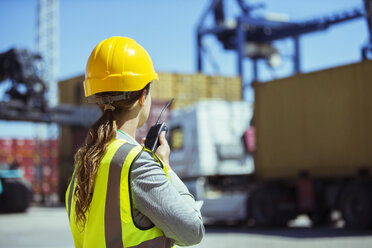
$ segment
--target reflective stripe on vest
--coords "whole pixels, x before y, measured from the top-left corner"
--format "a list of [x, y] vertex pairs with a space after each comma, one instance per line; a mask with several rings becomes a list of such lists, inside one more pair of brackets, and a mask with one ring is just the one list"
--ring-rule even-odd
[[[133, 220], [132, 214], [130, 182], [130, 169], [133, 163], [143, 150], [142, 146], [135, 146], [124, 141], [115, 139], [110, 144], [106, 153], [102, 159], [97, 173], [92, 201], [89, 210], [86, 215], [87, 219], [86, 226], [82, 232], [75, 223], [75, 201], [74, 203], [75, 172], [73, 176], [66, 195], [66, 205], [75, 244], [76, 247], [136, 247], [141, 248], [164, 247], [172, 247], [172, 241], [165, 237], [162, 231], [155, 226], [146, 230], [141, 230], [136, 227]], [[162, 166], [167, 176], [166, 166]], [[161, 162], [155, 155], [154, 157], [160, 164]]]
[[70, 220], [71, 205], [72, 199], [73, 191], [75, 184], [75, 171], [74, 171], [71, 181], [70, 185], [67, 191], [69, 192], [68, 195], [66, 202], [68, 205], [67, 214], [68, 212], [68, 219]]

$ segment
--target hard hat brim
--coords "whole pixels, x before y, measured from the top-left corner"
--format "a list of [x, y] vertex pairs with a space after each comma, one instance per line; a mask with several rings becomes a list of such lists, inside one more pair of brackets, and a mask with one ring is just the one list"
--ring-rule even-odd
[[106, 92], [116, 91], [123, 92], [123, 88], [125, 88], [125, 92], [138, 91], [142, 89], [149, 83], [155, 80], [159, 80], [157, 73], [152, 73], [150, 74], [144, 74], [140, 75], [136, 74], [125, 75], [119, 74], [112, 74], [104, 78], [90, 78], [85, 80], [84, 83], [85, 96], [87, 97], [93, 95], [97, 93]]

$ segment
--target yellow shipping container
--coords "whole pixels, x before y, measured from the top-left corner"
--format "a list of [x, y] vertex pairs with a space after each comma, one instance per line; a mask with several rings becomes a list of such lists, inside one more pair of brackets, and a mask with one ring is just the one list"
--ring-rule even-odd
[[86, 76], [82, 75], [58, 82], [58, 92], [59, 102], [61, 103], [70, 104], [74, 104], [78, 105], [82, 104], [86, 104], [85, 99], [84, 101], [85, 95], [84, 93], [83, 82]]
[[266, 83], [258, 83], [254, 85], [255, 91], [255, 119], [257, 146], [256, 157], [256, 168], [257, 176], [264, 179], [269, 179], [295, 177], [302, 173], [308, 173], [312, 176], [321, 176], [326, 177], [356, 175], [362, 171], [372, 171], [372, 98], [370, 94], [372, 90], [372, 61], [364, 61], [360, 63], [311, 73], [299, 75]]
[[181, 108], [187, 106], [192, 103], [191, 99], [192, 91], [192, 79], [193, 78], [188, 75], [184, 74], [175, 74], [174, 77], [175, 81], [174, 82], [175, 87], [174, 88], [174, 96], [173, 96], [175, 99], [173, 105], [172, 103], [172, 108]]
[[175, 74], [174, 90], [174, 94], [175, 100], [172, 108], [180, 108], [185, 107], [194, 103], [195, 102], [208, 98], [208, 77], [203, 74]]
[[[212, 98], [232, 101], [241, 100], [242, 93], [241, 86], [241, 82], [239, 77], [207, 76], [203, 74], [185, 74], [163, 73], [159, 73], [159, 82], [156, 82], [151, 85], [151, 91], [152, 99], [155, 100], [167, 101], [174, 97], [175, 99], [173, 106], [184, 107], [201, 100]], [[59, 103], [82, 105], [80, 104], [87, 104], [84, 94], [83, 82], [84, 80], [84, 75], [83, 75], [60, 81], [58, 85], [59, 91]]]
[[59, 141], [60, 145], [58, 147], [58, 153], [60, 157], [72, 157], [73, 153], [73, 149], [72, 146], [73, 142], [73, 138], [72, 134], [71, 127], [65, 126], [61, 126], [60, 129], [60, 134]]
[[207, 76], [203, 74], [196, 74], [192, 75], [187, 75], [192, 78], [192, 82], [191, 87], [192, 87], [191, 92], [191, 101], [194, 102], [206, 99], [208, 98], [209, 86], [209, 81]]
[[181, 101], [188, 100], [191, 98], [192, 88], [192, 77], [188, 75], [184, 74], [175, 74], [175, 85], [176, 85], [174, 93], [177, 100], [183, 100]]
[[238, 101], [242, 100], [242, 83], [240, 77], [228, 77], [230, 78], [225, 78], [226, 82], [225, 81], [226, 93], [226, 100], [231, 101]]
[[209, 76], [209, 98], [216, 99], [222, 99], [222, 100], [227, 98], [226, 89], [226, 78], [221, 76]]
[[168, 73], [158, 73], [159, 77], [159, 82], [156, 82], [151, 85], [151, 94], [153, 99], [160, 100], [169, 100], [174, 97], [174, 83], [175, 79], [174, 74]]

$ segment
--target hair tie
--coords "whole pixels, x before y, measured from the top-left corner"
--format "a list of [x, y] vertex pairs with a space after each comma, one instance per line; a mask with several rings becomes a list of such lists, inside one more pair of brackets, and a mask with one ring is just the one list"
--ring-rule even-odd
[[109, 104], [105, 104], [104, 107], [104, 111], [108, 110], [109, 109], [113, 111], [115, 110], [115, 107], [113, 105]]

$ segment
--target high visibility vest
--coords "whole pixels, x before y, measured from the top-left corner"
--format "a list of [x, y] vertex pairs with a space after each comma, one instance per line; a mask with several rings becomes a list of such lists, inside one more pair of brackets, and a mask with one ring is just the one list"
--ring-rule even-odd
[[[130, 185], [130, 170], [131, 166], [144, 149], [143, 147], [134, 145], [122, 140], [114, 139], [109, 145], [106, 153], [100, 163], [96, 177], [92, 200], [90, 204], [89, 209], [86, 213], [86, 223], [84, 229], [76, 223], [75, 206], [75, 171], [66, 193], [66, 206], [75, 245], [78, 248], [105, 247], [109, 248], [114, 247], [143, 247], [150, 248], [173, 247], [172, 241], [164, 236], [163, 232], [155, 226], [148, 229], [141, 229], [135, 225], [132, 214], [132, 203]], [[162, 162], [153, 154], [154, 158], [162, 165]], [[164, 170], [168, 178], [167, 167], [163, 166]]]

